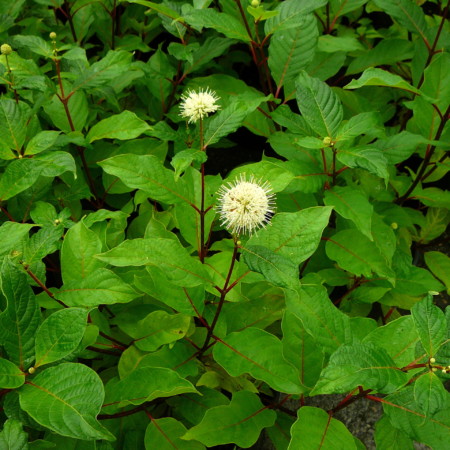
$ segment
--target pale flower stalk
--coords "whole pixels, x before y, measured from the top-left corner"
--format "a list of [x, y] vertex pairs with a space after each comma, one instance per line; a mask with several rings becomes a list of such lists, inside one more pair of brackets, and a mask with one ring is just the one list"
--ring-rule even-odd
[[182, 96], [182, 101], [180, 105], [181, 116], [187, 119], [189, 123], [194, 123], [202, 119], [212, 113], [216, 112], [221, 107], [216, 103], [219, 99], [215, 92], [207, 88], [204, 90], [200, 89], [199, 92], [188, 90], [187, 93]]
[[219, 200], [217, 208], [220, 216], [222, 226], [225, 226], [233, 235], [238, 236], [244, 234], [251, 234], [261, 228], [266, 226], [275, 212], [275, 196], [269, 183], [258, 181], [252, 176], [247, 180], [245, 174], [241, 174], [240, 178], [221, 187], [218, 194]]

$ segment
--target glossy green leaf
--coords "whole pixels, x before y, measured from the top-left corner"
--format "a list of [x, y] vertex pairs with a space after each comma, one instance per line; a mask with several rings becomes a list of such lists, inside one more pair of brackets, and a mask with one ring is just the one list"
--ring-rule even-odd
[[271, 226], [265, 228], [250, 238], [247, 245], [261, 245], [291, 260], [298, 265], [312, 255], [319, 245], [322, 233], [328, 222], [331, 212], [331, 207], [315, 207], [313, 208], [307, 208], [294, 213], [279, 213], [275, 215], [271, 222]]
[[450, 257], [441, 252], [435, 251], [425, 252], [424, 255], [425, 261], [428, 267], [435, 276], [444, 283], [448, 291], [450, 292]]
[[327, 256], [334, 261], [336, 261], [341, 268], [350, 272], [358, 276], [372, 277], [374, 273], [389, 279], [393, 274], [392, 270], [388, 267], [387, 263], [374, 243], [357, 230], [348, 230], [341, 231], [327, 239], [326, 248]]
[[372, 221], [373, 207], [365, 194], [361, 190], [357, 190], [349, 186], [345, 187], [336, 186], [325, 192], [324, 201], [325, 205], [333, 207], [337, 213], [343, 217], [352, 221], [361, 232], [371, 240], [373, 240], [372, 233]]
[[16, 103], [13, 99], [9, 99], [2, 97], [0, 100], [0, 123], [2, 123], [2, 127], [0, 127], [0, 138], [6, 146], [19, 152], [21, 149], [26, 137], [26, 125], [29, 114], [29, 108], [27, 104], [23, 102]]
[[19, 46], [28, 48], [30, 50], [34, 53], [47, 58], [51, 58], [53, 55], [52, 47], [49, 43], [40, 37], [36, 36], [28, 35], [15, 35], [14, 40]]
[[407, 436], [404, 432], [392, 426], [392, 425], [389, 419], [386, 415], [382, 415], [384, 416], [376, 423], [375, 428], [375, 432], [374, 437], [377, 448], [389, 448], [393, 450], [414, 450], [413, 440]]
[[0, 433], [0, 448], [7, 450], [28, 450], [28, 433], [24, 432], [22, 423], [18, 420], [14, 419], [9, 419], [4, 422], [3, 430]]
[[336, 137], [337, 141], [342, 141], [352, 139], [360, 136], [364, 134], [373, 133], [378, 130], [380, 130], [380, 117], [378, 113], [370, 112], [358, 114], [352, 117], [340, 127], [337, 138]]
[[117, 177], [126, 185], [134, 189], [140, 189], [156, 200], [168, 203], [174, 203], [182, 201], [190, 202], [186, 199], [187, 191], [183, 178], [176, 180], [173, 172], [165, 168], [161, 162], [156, 156], [150, 155], [140, 155], [126, 154], [116, 156], [103, 161], [99, 163], [105, 172], [109, 174]]
[[331, 353], [343, 344], [352, 342], [353, 338], [349, 318], [348, 316], [337, 309], [329, 299], [325, 288], [319, 285], [313, 286], [309, 286], [305, 286], [295, 291], [291, 290], [286, 290], [286, 308], [302, 321], [303, 325], [306, 330], [316, 341], [322, 348], [325, 353]]
[[[291, 393], [302, 393], [305, 389], [301, 384], [299, 378], [299, 374], [295, 368], [282, 356], [282, 343], [273, 335], [257, 328], [249, 327], [242, 331], [229, 334], [225, 339], [216, 341], [213, 352], [215, 360], [233, 376], [238, 376], [244, 373], [248, 373], [257, 379], [263, 380], [273, 388], [282, 392]], [[266, 357], [270, 354], [270, 358]]]
[[291, 432], [292, 438], [288, 447], [289, 450], [308, 450], [312, 449], [335, 450], [356, 450], [357, 448], [353, 437], [343, 423], [333, 418], [322, 409], [306, 406], [298, 409], [298, 418], [291, 428]]
[[363, 343], [370, 343], [382, 348], [388, 353], [398, 367], [404, 367], [414, 360], [417, 345], [419, 341], [419, 337], [411, 316], [407, 315], [399, 318], [383, 326], [379, 327], [372, 331], [364, 338]]
[[93, 231], [86, 227], [82, 220], [69, 229], [64, 239], [61, 251], [61, 261], [62, 277], [64, 284], [71, 282], [80, 282], [91, 274], [95, 273], [98, 269], [106, 265], [93, 256], [101, 252], [102, 245], [99, 237]]
[[146, 131], [150, 130], [150, 126], [144, 121], [138, 117], [135, 113], [128, 111], [124, 111], [121, 113], [107, 118], [95, 124], [90, 130], [86, 137], [87, 141], [91, 143], [94, 141], [101, 139], [117, 139], [121, 140], [134, 139]]
[[379, 68], [372, 68], [372, 67], [365, 70], [359, 79], [353, 80], [344, 87], [347, 89], [357, 89], [366, 86], [380, 86], [396, 88], [417, 94], [420, 94], [420, 91], [406, 81], [400, 76]]
[[257, 440], [260, 433], [263, 428], [271, 426], [275, 421], [276, 417], [276, 413], [264, 407], [256, 395], [247, 391], [239, 391], [234, 394], [229, 405], [219, 406], [209, 409], [203, 418], [202, 422], [189, 430], [182, 438], [186, 440], [197, 440], [209, 447], [222, 444], [233, 443], [241, 447], [246, 448], [254, 444]]
[[330, 0], [331, 12], [334, 18], [336, 18], [355, 10], [359, 8], [368, 2], [368, 0]]
[[337, 159], [343, 164], [352, 168], [362, 168], [386, 180], [389, 178], [388, 167], [388, 161], [382, 152], [375, 147], [360, 147], [345, 149], [340, 149], [337, 153]]
[[121, 328], [134, 339], [134, 343], [139, 350], [148, 351], [155, 351], [162, 345], [172, 343], [184, 337], [188, 331], [191, 321], [190, 317], [179, 314], [170, 314], [164, 311], [154, 311], [136, 323], [136, 322], [122, 324]]
[[142, 295], [135, 290], [112, 271], [105, 268], [98, 268], [81, 280], [77, 281], [70, 281], [66, 283], [55, 293], [56, 297], [67, 305], [72, 306], [77, 306], [92, 307], [104, 304], [127, 303]]
[[33, 292], [28, 284], [27, 275], [14, 266], [8, 259], [4, 259], [1, 268], [0, 276], [1, 290], [7, 301], [7, 307], [0, 314], [0, 342], [8, 355], [11, 362], [18, 365], [22, 370], [27, 369], [34, 357], [34, 338], [41, 319], [40, 310]]
[[69, 308], [54, 312], [43, 322], [37, 331], [36, 336], [36, 361], [33, 367], [38, 367], [59, 360], [73, 352], [78, 346], [84, 336], [88, 311], [80, 308]]
[[32, 224], [25, 224], [14, 222], [7, 221], [3, 223], [0, 227], [0, 254], [3, 254], [15, 249], [15, 247], [19, 248], [20, 242], [23, 238], [28, 235], [30, 229], [36, 226]]
[[97, 421], [96, 417], [100, 410], [104, 397], [104, 391], [103, 384], [100, 378], [93, 370], [82, 364], [70, 363], [63, 363], [54, 367], [48, 368], [41, 372], [28, 383], [20, 389], [20, 405], [31, 417], [41, 425], [61, 435], [86, 440], [94, 440], [99, 439], [114, 440], [113, 435]]
[[30, 155], [37, 154], [50, 148], [52, 148], [61, 132], [57, 131], [49, 130], [51, 131], [42, 131], [37, 134], [31, 139], [27, 145], [26, 149], [25, 154]]
[[415, 326], [419, 335], [421, 343], [429, 356], [434, 356], [437, 352], [447, 336], [447, 325], [444, 313], [442, 310], [433, 304], [433, 297], [429, 295], [420, 302], [415, 304], [411, 311]]
[[175, 371], [167, 368], [155, 367], [142, 367], [135, 370], [119, 381], [117, 378], [113, 378], [106, 386], [106, 395], [104, 407], [104, 411], [109, 414], [116, 413], [117, 409], [129, 404], [138, 405], [152, 400], [158, 398], [175, 396], [184, 393], [197, 393], [195, 387], [187, 380], [183, 378]]
[[414, 384], [414, 396], [417, 405], [424, 414], [428, 417], [433, 415], [438, 412], [446, 409], [450, 406], [448, 393], [439, 377], [436, 376], [434, 372], [430, 371], [418, 377]]
[[125, 241], [115, 248], [107, 252], [97, 256], [97, 259], [109, 264], [120, 267], [125, 266], [146, 266], [144, 265], [156, 266], [164, 270], [168, 279], [175, 284], [186, 287], [193, 287], [202, 284], [208, 279], [204, 268], [198, 259], [190, 256], [188, 252], [179, 242], [172, 239], [162, 238], [148, 238], [146, 239], [135, 239]]
[[[426, 444], [434, 449], [443, 450], [447, 448], [450, 434], [450, 409], [448, 408], [440, 411], [432, 417], [428, 417], [421, 411], [414, 398], [414, 387], [408, 387], [398, 392], [390, 395], [383, 399], [383, 406], [385, 414], [389, 417], [390, 421], [394, 427], [401, 430], [414, 440]], [[447, 398], [450, 396], [447, 392]]]
[[181, 450], [201, 450], [206, 448], [203, 445], [195, 441], [188, 441], [180, 439], [186, 433], [187, 429], [182, 423], [171, 417], [166, 417], [159, 419], [153, 419], [146, 429], [144, 441], [146, 450], [152, 450], [156, 448], [163, 450], [172, 450], [175, 448]]
[[355, 386], [361, 385], [365, 389], [371, 389], [377, 392], [384, 393], [391, 393], [406, 383], [408, 379], [407, 375], [396, 367], [394, 362], [384, 349], [375, 346], [371, 344], [355, 343], [351, 345], [344, 345], [338, 348], [336, 352], [331, 355], [328, 365], [323, 369], [318, 382], [313, 390], [313, 395], [337, 393], [344, 393], [354, 389]]
[[260, 273], [264, 276], [266, 280], [278, 286], [287, 288], [294, 287], [298, 284], [299, 273], [298, 266], [289, 259], [282, 255], [274, 252], [262, 246], [253, 245], [245, 247], [242, 250], [244, 261], [252, 271]]
[[277, 90], [284, 86], [288, 86], [291, 90], [293, 82], [302, 70], [307, 67], [314, 57], [319, 31], [318, 32], [317, 20], [313, 14], [307, 14], [309, 15], [299, 16], [296, 27], [276, 31], [271, 38], [269, 49], [269, 55], [268, 62], [272, 76], [277, 84]]
[[[23, 385], [25, 381], [25, 373], [20, 370], [15, 364], [4, 358], [0, 358], [0, 389], [14, 389], [19, 387]], [[1, 437], [0, 442], [1, 444]]]
[[335, 92], [325, 83], [316, 78], [312, 78], [303, 70], [298, 77], [296, 82], [297, 94], [297, 102], [299, 109], [309, 126], [321, 137], [328, 137], [332, 138], [336, 136], [343, 117], [343, 110], [339, 99]]

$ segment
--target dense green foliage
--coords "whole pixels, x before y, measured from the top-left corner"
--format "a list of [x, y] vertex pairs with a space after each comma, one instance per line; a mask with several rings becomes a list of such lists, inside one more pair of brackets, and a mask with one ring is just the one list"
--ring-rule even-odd
[[[263, 431], [277, 449], [359, 449], [365, 447], [333, 414], [362, 397], [382, 404], [384, 413], [376, 425], [374, 439], [379, 449], [411, 449], [415, 440], [438, 450], [450, 448], [450, 395], [443, 386], [450, 375], [450, 313], [432, 303], [438, 292], [450, 292], [450, 257], [428, 245], [442, 239], [450, 221], [448, 181], [450, 134], [450, 33], [448, 0], [251, 0], [0, 0], [0, 209], [0, 449], [44, 448], [198, 450], [228, 443], [233, 449], [253, 446]], [[267, 181], [276, 196], [276, 210], [269, 225], [250, 235], [232, 236], [218, 218], [219, 188], [244, 176], [261, 185]], [[188, 92], [216, 93], [218, 110], [190, 123], [179, 113]], [[308, 405], [309, 398], [321, 394], [342, 394], [342, 401], [329, 411]], [[286, 409], [286, 400], [295, 400], [299, 410]]]

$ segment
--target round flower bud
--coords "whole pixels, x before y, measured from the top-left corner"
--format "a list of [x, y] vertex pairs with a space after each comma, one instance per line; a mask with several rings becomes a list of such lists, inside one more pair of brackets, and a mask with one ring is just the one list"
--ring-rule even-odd
[[432, 364], [436, 362], [436, 360], [433, 356], [432, 358], [430, 358], [429, 362]]
[[55, 40], [57, 38], [57, 34], [55, 32], [51, 32], [49, 35], [50, 39]]
[[227, 228], [232, 234], [238, 236], [242, 234], [251, 234], [268, 223], [275, 211], [274, 194], [268, 182], [262, 183], [255, 180], [252, 175], [248, 181], [244, 173], [241, 177], [233, 182], [221, 187], [218, 194], [219, 200], [216, 210], [220, 213], [221, 224]]
[[329, 137], [325, 137], [323, 140], [323, 144], [324, 146], [328, 146], [332, 143], [332, 139]]
[[251, 2], [251, 6], [256, 7], [258, 7], [260, 5], [260, 1], [258, 0], [252, 0]]
[[443, 370], [442, 368], [442, 373], [446, 374], [447, 372], [448, 371], [444, 368]]
[[436, 367], [432, 367], [431, 371], [432, 369], [432, 372], [437, 372], [438, 369]]
[[0, 47], [1, 54], [6, 55], [8, 55], [12, 53], [12, 49], [10, 45], [6, 44], [2, 44]]
[[31, 374], [35, 373], [35, 368], [34, 367], [30, 367], [28, 370], [29, 373]]
[[398, 229], [398, 224], [396, 222], [392, 222], [394, 223], [391, 223], [391, 228], [394, 230]]

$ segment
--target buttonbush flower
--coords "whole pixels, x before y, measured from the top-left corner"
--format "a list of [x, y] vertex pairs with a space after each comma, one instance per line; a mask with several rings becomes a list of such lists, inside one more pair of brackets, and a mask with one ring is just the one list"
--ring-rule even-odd
[[206, 116], [211, 113], [213, 113], [221, 107], [216, 103], [219, 99], [215, 92], [207, 88], [198, 92], [189, 89], [182, 97], [182, 101], [180, 105], [181, 112], [180, 115], [185, 118], [187, 118], [189, 123], [193, 123]]
[[253, 176], [247, 181], [245, 174], [241, 174], [240, 178], [221, 187], [218, 193], [219, 200], [217, 210], [220, 214], [221, 224], [227, 228], [233, 235], [251, 234], [268, 223], [275, 211], [275, 196], [269, 183], [255, 180]]

